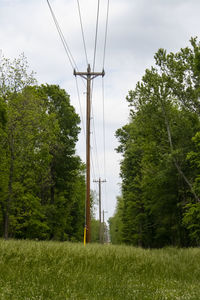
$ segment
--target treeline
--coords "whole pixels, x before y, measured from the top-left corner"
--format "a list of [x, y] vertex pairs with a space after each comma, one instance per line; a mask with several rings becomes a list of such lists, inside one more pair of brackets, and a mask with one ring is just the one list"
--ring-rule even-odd
[[122, 196], [118, 198], [115, 216], [110, 219], [110, 230], [112, 242], [130, 244], [145, 247], [160, 247], [171, 245], [184, 247], [200, 245], [200, 42], [193, 38], [190, 46], [183, 49], [176, 53], [168, 53], [160, 48], [155, 55], [155, 66], [146, 70], [142, 80], [138, 82], [134, 90], [129, 91], [127, 98], [130, 108], [130, 115], [128, 124], [117, 130], [116, 135], [119, 141], [117, 151], [123, 155], [121, 163]]
[[23, 56], [13, 61], [2, 59], [0, 65], [0, 236], [7, 238], [16, 238], [68, 240], [82, 240], [84, 221], [84, 206], [85, 190], [84, 167], [80, 159], [75, 152], [75, 147], [78, 137], [80, 120], [73, 107], [70, 103], [69, 95], [57, 85], [37, 85], [33, 73], [28, 73], [27, 59]]

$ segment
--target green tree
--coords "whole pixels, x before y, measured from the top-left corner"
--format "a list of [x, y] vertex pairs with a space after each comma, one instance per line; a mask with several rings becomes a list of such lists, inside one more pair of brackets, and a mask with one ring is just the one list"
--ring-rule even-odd
[[66, 92], [58, 86], [54, 85], [30, 86], [34, 81], [32, 74], [28, 75], [26, 62], [24, 57], [11, 63], [8, 59], [1, 66], [0, 136], [1, 141], [0, 176], [0, 197], [1, 213], [0, 218], [5, 238], [11, 237], [18, 238], [31, 238], [69, 240], [81, 240], [84, 223], [84, 201], [85, 193], [84, 166], [75, 151], [75, 147], [80, 129], [78, 125], [80, 121], [78, 116], [70, 103], [70, 99]]
[[113, 217], [109, 218], [108, 222], [109, 224], [109, 231], [110, 235], [111, 243], [116, 244], [121, 244], [122, 242], [122, 236], [123, 224], [122, 220], [123, 216], [123, 201], [122, 197], [117, 197], [117, 204], [115, 212]]
[[[198, 245], [199, 247], [200, 243], [200, 203], [195, 201], [192, 201], [186, 205], [184, 213], [183, 223], [185, 227], [186, 227], [188, 231], [194, 246]], [[198, 131], [192, 140], [194, 145], [194, 149], [192, 151], [188, 153], [187, 158], [191, 165], [193, 169], [194, 177], [195, 175], [194, 185], [194, 189], [197, 194], [200, 195], [200, 131]]]
[[161, 49], [155, 55], [156, 66], [146, 71], [141, 81], [137, 83], [135, 90], [129, 92], [127, 99], [131, 107], [129, 124], [118, 130], [116, 134], [120, 142], [118, 149], [123, 155], [121, 166], [123, 204], [122, 223], [122, 238], [124, 242], [147, 247], [160, 247], [166, 245], [180, 245], [187, 246], [192, 241], [182, 221], [186, 205], [192, 202], [199, 203], [199, 194], [193, 183], [196, 172], [191, 166], [186, 155], [193, 149], [192, 138], [200, 128], [199, 115], [197, 102], [198, 96], [199, 76], [196, 71], [198, 46], [196, 40], [191, 39], [192, 49], [186, 48], [175, 54], [171, 53], [167, 55], [165, 50]]
[[29, 73], [29, 68], [27, 60], [24, 54], [22, 53], [17, 59], [11, 60], [4, 57], [1, 59], [0, 64], [0, 96], [4, 98], [6, 102], [7, 101], [7, 97], [12, 93], [16, 93], [23, 90], [26, 86], [28, 86], [36, 84], [36, 80], [34, 76], [35, 74], [33, 71]]
[[18, 59], [14, 59], [13, 61], [3, 58], [0, 63], [0, 97], [7, 112], [7, 121], [5, 131], [2, 137], [2, 149], [1, 147], [2, 161], [3, 161], [1, 166], [2, 172], [2, 188], [1, 203], [4, 227], [4, 234], [5, 238], [8, 238], [8, 234], [10, 207], [12, 201], [13, 187], [14, 165], [14, 138], [15, 122], [18, 117], [16, 114], [12, 122], [9, 116], [12, 110], [10, 105], [16, 94], [18, 92], [27, 86], [36, 82], [33, 76], [33, 73], [28, 73], [28, 66], [26, 58], [22, 55]]
[[57, 122], [58, 131], [55, 135], [55, 138], [49, 137], [49, 153], [51, 156], [51, 161], [49, 166], [50, 186], [49, 188], [45, 183], [42, 189], [42, 202], [47, 205], [47, 212], [50, 216], [49, 220], [53, 220], [53, 223], [50, 221], [49, 226], [51, 229], [51, 238], [60, 239], [68, 239], [75, 238], [80, 239], [82, 235], [81, 229], [82, 230], [84, 223], [84, 204], [85, 192], [83, 172], [84, 172], [84, 168], [79, 157], [75, 153], [75, 146], [78, 139], [78, 134], [80, 130], [78, 126], [80, 120], [74, 109], [70, 104], [70, 98], [65, 91], [54, 85], [42, 85], [39, 90], [45, 102], [47, 114], [49, 118]]

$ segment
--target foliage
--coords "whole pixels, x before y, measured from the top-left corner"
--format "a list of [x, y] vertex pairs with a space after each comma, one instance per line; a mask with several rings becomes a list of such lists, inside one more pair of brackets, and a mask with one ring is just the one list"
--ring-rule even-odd
[[24, 54], [22, 53], [19, 57], [18, 59], [11, 60], [4, 57], [1, 59], [0, 64], [0, 97], [2, 97], [5, 99], [12, 93], [16, 93], [21, 91], [27, 86], [36, 84], [36, 80], [34, 77], [34, 72], [29, 72], [29, 68], [27, 60]]
[[[197, 203], [191, 202], [186, 205], [185, 210], [183, 221], [183, 223], [188, 230], [190, 235], [191, 239], [195, 245], [200, 245], [200, 204], [198, 201]], [[195, 136], [192, 139], [194, 146], [193, 151], [190, 151], [187, 156], [187, 159], [192, 165], [196, 175], [194, 182], [194, 189], [199, 196], [200, 194], [200, 142], [200, 132], [197, 132]]]
[[[192, 165], [196, 156], [196, 165], [199, 156], [192, 139], [200, 130], [200, 113], [199, 109], [200, 77], [199, 67], [200, 47], [196, 39], [191, 39], [192, 48], [185, 48], [176, 53], [167, 54], [165, 50], [161, 49], [155, 54], [156, 67], [147, 70], [141, 81], [137, 83], [135, 90], [129, 92], [127, 99], [131, 108], [129, 123], [122, 128], [117, 130], [116, 135], [120, 143], [117, 151], [123, 154], [121, 165], [122, 189], [123, 208], [116, 210], [122, 225], [121, 238], [125, 243], [147, 247], [160, 247], [168, 245], [186, 246], [191, 245], [197, 245], [199, 242], [197, 234], [191, 233], [193, 227], [190, 223], [192, 218], [188, 219], [192, 209], [189, 205], [194, 203], [198, 208], [200, 201], [200, 196], [198, 186], [199, 173], [197, 168]], [[194, 217], [193, 225], [199, 223], [198, 219]]]
[[28, 75], [25, 57], [21, 57], [12, 63], [6, 59], [1, 66], [1, 77], [0, 92], [2, 96], [0, 110], [1, 119], [0, 136], [1, 143], [0, 152], [0, 205], [1, 209], [0, 220], [3, 229], [1, 233], [4, 237], [67, 240], [82, 240], [84, 220], [84, 203], [85, 191], [84, 168], [80, 158], [74, 153], [79, 131], [79, 118], [70, 102], [69, 95], [57, 85], [30, 86], [31, 83], [35, 83], [32, 74]]
[[194, 244], [200, 245], [200, 207], [199, 203], [192, 204], [194, 203], [190, 203], [186, 205], [186, 210], [183, 219], [183, 223], [187, 228], [192, 241], [194, 242]]
[[115, 213], [113, 217], [109, 218], [109, 222], [110, 234], [111, 243], [114, 244], [121, 244], [122, 242], [122, 231], [123, 225], [122, 221], [123, 207], [123, 201], [122, 197], [117, 197], [117, 205]]

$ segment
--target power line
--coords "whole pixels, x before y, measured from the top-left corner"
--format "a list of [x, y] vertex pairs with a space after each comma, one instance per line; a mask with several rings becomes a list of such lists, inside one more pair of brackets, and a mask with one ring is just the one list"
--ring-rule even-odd
[[64, 48], [69, 60], [71, 66], [74, 71], [75, 68], [78, 69], [74, 59], [67, 43], [60, 27], [56, 17], [51, 6], [49, 2], [49, 0], [47, 0], [47, 3], [48, 5], [53, 19], [59, 35]]
[[[49, 0], [47, 0], [48, 5], [52, 16], [56, 27], [62, 43], [69, 60], [71, 66], [74, 71], [75, 68], [78, 72], [79, 70], [75, 61], [75, 59], [74, 59], [69, 47], [63, 34], [56, 17], [54, 12], [53, 11], [53, 10], [49, 2]], [[83, 79], [84, 78], [81, 78], [84, 86], [86, 87], [86, 85]]]
[[109, 0], [107, 2], [107, 9], [106, 20], [105, 35], [104, 45], [103, 56], [103, 68], [104, 70], [105, 62], [105, 58], [106, 50], [107, 40], [108, 26], [109, 10], [110, 5], [109, 4]]
[[99, 166], [98, 153], [97, 148], [96, 133], [95, 126], [94, 117], [93, 108], [91, 105], [91, 110], [92, 114], [93, 118], [92, 116], [93, 130], [93, 139], [95, 152], [94, 153], [96, 160], [96, 164], [99, 176], [100, 178], [100, 170]]
[[[82, 111], [82, 109], [80, 95], [80, 91], [79, 89], [77, 77], [75, 76], [76, 87], [78, 98], [79, 105], [81, 117], [81, 121], [83, 129], [84, 135], [85, 139], [86, 137], [86, 135], [84, 119]], [[92, 146], [91, 148], [91, 160], [92, 170], [92, 174], [93, 178], [96, 178], [94, 164], [94, 160], [93, 155], [95, 158], [95, 153], [96, 152], [92, 151]], [[97, 162], [97, 157], [96, 160]], [[98, 169], [99, 171], [99, 166]]]
[[[103, 119], [103, 161], [104, 171], [104, 175], [105, 179], [107, 177], [106, 162], [106, 154], [105, 150], [106, 146], [106, 141], [105, 124], [105, 94], [104, 79], [102, 78], [103, 79], [102, 82], [102, 101], [103, 111], [102, 115]], [[106, 211], [107, 209], [107, 190], [106, 186], [108, 185], [105, 185], [104, 188], [104, 197], [105, 195], [104, 199], [106, 200], [104, 200]]]
[[89, 64], [88, 62], [88, 58], [86, 48], [85, 38], [84, 33], [82, 19], [81, 15], [81, 11], [80, 7], [79, 0], [77, 0], [78, 9], [80, 22], [82, 35], [83, 42], [85, 55], [86, 61], [87, 66]]
[[[83, 129], [84, 135], [85, 139], [86, 137], [86, 135], [84, 119], [82, 111], [81, 101], [80, 96], [80, 92], [78, 84], [78, 80], [76, 76], [75, 77], [76, 87], [78, 98], [79, 105], [81, 117], [81, 121]], [[95, 152], [93, 156], [93, 154], [92, 147], [91, 148], [91, 160], [92, 170], [92, 174], [93, 178], [96, 178], [94, 165], [94, 161], [93, 157], [94, 155], [95, 157]]]
[[[95, 37], [94, 52], [93, 61], [93, 65], [92, 69], [94, 73], [94, 71], [96, 59], [97, 42], [98, 38], [98, 30], [99, 18], [100, 4], [100, 0], [98, 0], [97, 10], [96, 23]], [[92, 109], [92, 104], [93, 90], [94, 82], [92, 82], [91, 100], [91, 107]], [[93, 115], [93, 120], [94, 120], [94, 116]], [[91, 113], [93, 114], [93, 112]]]
[[[69, 60], [70, 63], [73, 70], [76, 68], [78, 71], [78, 68], [72, 55], [68, 45], [65, 39], [61, 29], [55, 15], [51, 6], [48, 0], [47, 1], [48, 5], [52, 16], [56, 27], [62, 43]], [[78, 84], [77, 77], [75, 77], [76, 87], [79, 104], [80, 109], [81, 119], [84, 135], [85, 136], [86, 136], [83, 116], [81, 103], [80, 98], [80, 93]], [[81, 26], [83, 40], [85, 53], [86, 58], [86, 62], [88, 60], [87, 58], [87, 54], [86, 50], [84, 34], [83, 29], [79, 3], [78, 1], [79, 14]], [[94, 168], [93, 157], [91, 154], [91, 162], [92, 168], [93, 178], [96, 178]], [[83, 84], [84, 82], [84, 86], [86, 86], [84, 81], [81, 77]]]
[[97, 12], [96, 23], [95, 39], [94, 53], [93, 62], [93, 70], [94, 72], [95, 64], [96, 56], [97, 42], [98, 32], [99, 16], [100, 4], [100, 0], [98, 0]]
[[[98, 0], [97, 13], [96, 23], [95, 42], [94, 50], [93, 65], [93, 71], [94, 71], [96, 59], [97, 44], [98, 36], [99, 15], [100, 7], [100, 0]], [[109, 0], [108, 0], [107, 4], [106, 23], [105, 37], [104, 44], [103, 64], [103, 67], [104, 69], [105, 59], [106, 46], [107, 36], [108, 23], [109, 7]], [[93, 117], [94, 135], [94, 141], [96, 149], [97, 157], [97, 164], [99, 172], [99, 176], [100, 176], [100, 172], [98, 159], [97, 146], [96, 138], [95, 127], [93, 111], [92, 112]], [[105, 172], [105, 121], [104, 119], [103, 125], [104, 147], [104, 174]], [[91, 101], [92, 103], [93, 92], [94, 82], [92, 82], [92, 86]], [[103, 112], [104, 110], [104, 97], [103, 99]], [[103, 120], [104, 118], [104, 111], [103, 113]], [[91, 107], [93, 108], [92, 104], [91, 102]], [[103, 90], [103, 94], [104, 96], [104, 92]]]
[[78, 83], [77, 77], [75, 77], [76, 87], [78, 97], [80, 112], [81, 116], [81, 120], [84, 134], [85, 138], [86, 137], [85, 128], [83, 115], [82, 110], [81, 102], [80, 97], [80, 93]]
[[[76, 87], [78, 98], [79, 105], [81, 117], [81, 121], [83, 129], [84, 135], [85, 139], [86, 138], [86, 134], [85, 130], [84, 119], [82, 111], [82, 109], [80, 95], [80, 91], [79, 89], [77, 77], [75, 76]], [[93, 178], [96, 178], [93, 159], [92, 147], [91, 150], [91, 160], [92, 170], [92, 174]]]
[[[71, 66], [73, 70], [79, 70], [74, 59], [67, 43], [58, 22], [54, 12], [50, 4], [49, 0], [46, 1], [48, 5], [54, 22], [62, 43], [69, 60]], [[92, 104], [93, 84], [92, 80], [92, 88], [90, 102], [92, 112], [93, 120], [93, 130], [94, 150], [95, 148], [94, 155], [95, 160], [96, 158], [96, 163], [100, 178], [100, 173], [98, 157], [97, 148], [96, 134], [95, 129], [94, 116]], [[93, 67], [93, 73], [95, 68], [97, 48], [98, 36], [99, 20], [100, 4], [100, 0], [98, 0], [97, 11], [96, 21], [95, 40], [94, 46]], [[103, 104], [103, 137], [104, 159], [104, 175], [106, 173], [106, 169], [105, 148], [105, 124], [104, 91], [104, 81], [102, 82]], [[78, 10], [80, 22], [82, 37], [85, 55], [86, 62], [88, 65], [88, 59], [86, 47], [85, 37], [83, 28], [83, 24], [81, 14], [81, 10], [79, 0], [77, 0]], [[105, 61], [106, 48], [107, 38], [108, 27], [109, 5], [109, 0], [107, 2], [106, 24], [105, 29], [105, 36], [103, 52], [103, 67], [104, 69]], [[81, 115], [81, 119], [83, 126], [84, 135], [86, 135], [85, 131], [84, 122], [81, 104], [80, 95], [77, 79], [76, 80], [76, 86]], [[96, 178], [94, 168], [93, 158], [91, 154], [92, 169], [93, 173], [93, 177]], [[84, 83], [85, 86], [84, 78], [81, 78]], [[100, 74], [104, 75], [104, 71]]]
[[[47, 1], [47, 3], [49, 7], [52, 17], [59, 35], [64, 48], [69, 60], [71, 66], [74, 71], [75, 67], [78, 71], [78, 68], [70, 50], [65, 38], [60, 27], [54, 12], [48, 0]], [[76, 77], [76, 86], [78, 98], [80, 110], [81, 116], [81, 120], [83, 128], [84, 134], [84, 136], [86, 136], [84, 124], [84, 120], [83, 116], [81, 103], [80, 98], [80, 94], [77, 79]], [[82, 81], [85, 87], [85, 83], [82, 78]]]
[[[94, 117], [92, 101], [93, 89], [93, 81], [92, 84], [91, 103], [91, 109], [93, 124], [93, 135], [94, 147], [95, 151], [94, 154], [99, 175], [100, 177], [100, 171], [98, 158], [97, 145], [95, 128], [95, 124]], [[93, 66], [93, 71], [94, 71], [96, 59], [97, 45], [98, 36], [99, 18], [100, 4], [100, 0], [98, 0], [97, 13], [96, 22], [95, 41], [94, 49]], [[82, 21], [81, 14], [80, 5], [78, 0], [77, 0], [79, 15], [80, 22], [82, 34], [83, 41], [84, 47], [85, 52], [86, 62], [88, 62], [86, 47], [84, 34]], [[107, 35], [108, 21], [109, 1], [108, 1], [107, 5], [106, 24], [105, 37], [104, 46], [103, 65], [105, 62], [105, 55], [106, 45]], [[104, 174], [105, 172], [105, 137], [104, 139]], [[103, 127], [104, 127], [103, 131], [103, 136], [105, 136], [105, 121]]]
[[102, 98], [103, 114], [103, 145], [104, 161], [104, 175], [106, 178], [106, 159], [105, 150], [106, 146], [105, 143], [106, 145], [105, 140], [105, 93], [104, 82], [104, 78], [102, 78]]
[[[104, 78], [102, 78], [102, 96], [103, 114], [103, 136], [104, 160], [104, 175], [106, 179], [107, 174], [106, 165], [106, 156], [105, 151], [106, 145], [105, 139], [106, 141], [105, 134], [105, 93]], [[104, 43], [103, 56], [103, 71], [105, 66], [106, 48], [107, 44], [108, 26], [109, 14], [110, 2], [111, 1], [107, 0], [107, 9], [106, 18], [105, 35]], [[106, 211], [107, 209], [107, 190], [106, 186], [108, 185], [105, 185], [105, 201]]]
[[93, 154], [92, 149], [90, 146], [91, 152], [91, 159], [92, 171], [93, 175], [92, 173], [93, 178], [96, 178], [95, 172], [93, 158]]

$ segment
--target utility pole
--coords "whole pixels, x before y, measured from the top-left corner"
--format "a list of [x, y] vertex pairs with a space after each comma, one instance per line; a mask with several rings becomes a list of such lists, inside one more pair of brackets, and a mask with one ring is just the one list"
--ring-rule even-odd
[[102, 235], [102, 229], [101, 214], [101, 183], [103, 183], [107, 181], [105, 180], [101, 180], [101, 178], [98, 179], [100, 180], [93, 180], [93, 182], [95, 182], [99, 183], [99, 242], [101, 243], [103, 242]]
[[86, 115], [86, 214], [85, 227], [86, 239], [84, 237], [84, 239], [88, 244], [90, 242], [91, 238], [91, 229], [90, 222], [91, 224], [90, 211], [90, 134], [91, 104], [91, 81], [98, 76], [102, 76], [102, 78], [105, 74], [104, 70], [101, 72], [91, 72], [91, 68], [89, 64], [88, 65], [87, 72], [76, 72], [76, 70], [74, 70], [74, 75], [76, 76], [80, 76], [85, 79], [86, 79], [87, 83], [87, 93], [86, 98], [87, 102]]

